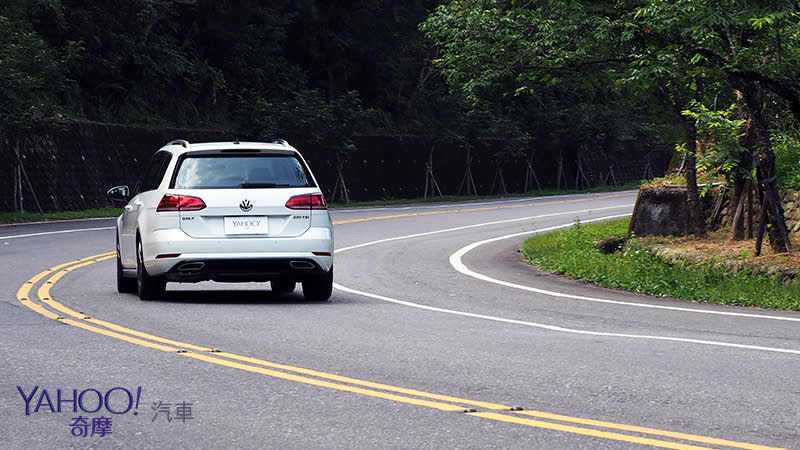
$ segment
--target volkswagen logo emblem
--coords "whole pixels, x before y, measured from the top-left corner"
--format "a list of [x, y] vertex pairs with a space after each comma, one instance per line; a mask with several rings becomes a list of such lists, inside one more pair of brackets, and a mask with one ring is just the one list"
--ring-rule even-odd
[[245, 199], [239, 204], [240, 209], [244, 212], [248, 212], [252, 210], [253, 206], [251, 202], [249, 200]]

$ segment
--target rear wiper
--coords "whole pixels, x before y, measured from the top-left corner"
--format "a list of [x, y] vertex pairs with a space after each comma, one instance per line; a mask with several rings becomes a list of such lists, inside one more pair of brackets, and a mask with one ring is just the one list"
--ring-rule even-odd
[[284, 187], [289, 187], [289, 184], [281, 184], [266, 182], [244, 182], [241, 184], [241, 188], [263, 188]]

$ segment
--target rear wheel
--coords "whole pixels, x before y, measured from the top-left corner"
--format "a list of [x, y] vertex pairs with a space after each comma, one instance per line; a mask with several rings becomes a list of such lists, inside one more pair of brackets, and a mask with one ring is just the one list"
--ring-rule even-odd
[[311, 301], [325, 301], [329, 299], [332, 293], [333, 277], [333, 268], [331, 268], [329, 272], [323, 275], [307, 279], [302, 282], [302, 288], [305, 299]]
[[165, 291], [166, 281], [165, 279], [158, 277], [151, 277], [147, 272], [143, 262], [143, 249], [141, 241], [140, 239], [137, 243], [137, 288], [138, 296], [143, 300], [151, 300], [163, 296]]
[[289, 280], [281, 279], [279, 280], [274, 280], [270, 281], [271, 290], [276, 293], [291, 293], [295, 291], [296, 285], [296, 280]]

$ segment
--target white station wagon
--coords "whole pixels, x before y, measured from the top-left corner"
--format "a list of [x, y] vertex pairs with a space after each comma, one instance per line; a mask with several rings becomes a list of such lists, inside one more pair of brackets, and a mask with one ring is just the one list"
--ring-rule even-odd
[[300, 153], [285, 141], [270, 143], [236, 142], [192, 143], [177, 139], [169, 143], [155, 153], [133, 190], [126, 186], [116, 186], [106, 193], [110, 201], [125, 208], [116, 221], [117, 286], [118, 292], [137, 292], [141, 299], [148, 300], [163, 297], [167, 282], [196, 282], [210, 280], [222, 282], [269, 282], [273, 292], [292, 293], [299, 281], [306, 300], [326, 300], [331, 296], [333, 279], [333, 230], [326, 202], [314, 177]]

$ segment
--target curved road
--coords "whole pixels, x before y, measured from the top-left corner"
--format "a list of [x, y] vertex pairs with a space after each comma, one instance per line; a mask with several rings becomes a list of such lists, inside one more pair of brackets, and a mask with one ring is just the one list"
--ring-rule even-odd
[[330, 303], [306, 303], [300, 294], [271, 295], [262, 284], [169, 284], [165, 299], [148, 303], [115, 291], [112, 219], [0, 227], [0, 328], [5, 346], [0, 358], [0, 412], [7, 422], [0, 434], [0, 449], [67, 448], [488, 449], [699, 449], [800, 448], [800, 314], [706, 305], [601, 289], [535, 271], [523, 263], [517, 250], [527, 235], [559, 227], [631, 214], [635, 192], [375, 208], [332, 210], [337, 241], [335, 291]]

